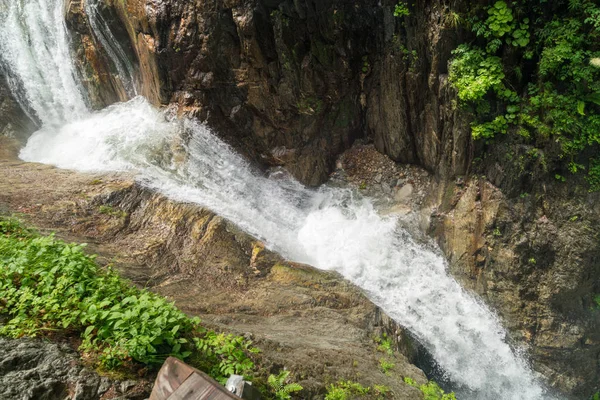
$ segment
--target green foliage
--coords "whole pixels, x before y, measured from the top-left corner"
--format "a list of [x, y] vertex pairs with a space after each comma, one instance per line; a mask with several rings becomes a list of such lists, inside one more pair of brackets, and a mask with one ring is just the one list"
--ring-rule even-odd
[[573, 173], [579, 173], [589, 163], [587, 179], [593, 192], [600, 189], [600, 170], [591, 171], [593, 161], [582, 159], [583, 154], [594, 154], [587, 149], [599, 149], [600, 143], [600, 4], [590, 0], [559, 0], [551, 2], [534, 0], [496, 1], [489, 7], [475, 8], [469, 21], [477, 38], [469, 45], [460, 45], [454, 52], [449, 68], [450, 82], [456, 87], [461, 106], [470, 110], [476, 116], [471, 128], [474, 139], [484, 139], [487, 143], [498, 134], [517, 133], [523, 140], [549, 147], [551, 143], [558, 143], [559, 154], [555, 151], [552, 156], [556, 161], [561, 162]]
[[348, 380], [343, 382], [343, 380], [329, 386], [328, 386], [326, 395], [325, 396], [325, 400], [349, 400], [370, 395], [370, 398], [385, 399], [391, 391], [389, 387], [382, 385], [375, 385], [372, 387], [365, 387], [359, 383]]
[[297, 383], [285, 383], [288, 378], [290, 371], [283, 370], [280, 374], [276, 375], [270, 375], [268, 379], [268, 383], [274, 392], [276, 400], [287, 400], [291, 399], [291, 394], [302, 390], [303, 387]]
[[444, 13], [443, 21], [444, 25], [450, 28], [456, 29], [457, 28], [464, 23], [463, 17], [458, 13], [454, 11], [450, 10], [448, 10], [448, 11]]
[[450, 66], [450, 73], [449, 78], [458, 91], [458, 96], [460, 100], [467, 102], [480, 101], [490, 90], [499, 91], [504, 89], [502, 82], [505, 76], [503, 70], [501, 59], [498, 57], [488, 55], [482, 50], [475, 48], [463, 44], [453, 51], [454, 59]]
[[485, 37], [492, 35], [496, 37], [502, 37], [514, 29], [515, 23], [512, 11], [507, 5], [505, 1], [497, 1], [493, 6], [488, 9], [488, 13], [489, 15], [484, 26], [487, 28], [483, 33]]
[[408, 3], [400, 1], [402, 2], [397, 3], [394, 10], [394, 16], [397, 17], [402, 17], [410, 15], [410, 12], [407, 4]]
[[600, 308], [600, 295], [596, 295], [594, 298], [594, 302], [596, 303], [596, 307]]
[[9, 320], [0, 328], [0, 334], [12, 337], [37, 336], [56, 331], [60, 331], [81, 336], [82, 342], [80, 349], [96, 359], [105, 369], [113, 369], [133, 361], [150, 365], [160, 365], [169, 355], [184, 359], [191, 357], [204, 361], [201, 367], [215, 378], [220, 380], [232, 372], [247, 374], [255, 366], [246, 354], [256, 351], [243, 338], [220, 334], [203, 329], [198, 318], [190, 318], [160, 296], [131, 286], [110, 269], [102, 270], [95, 264], [94, 257], [84, 254], [84, 245], [68, 244], [51, 236], [43, 237], [35, 235], [11, 219], [0, 218], [0, 229], [4, 235], [0, 235], [0, 313], [7, 315]]
[[387, 397], [391, 392], [390, 388], [384, 385], [374, 385], [373, 387], [373, 391], [374, 391], [377, 398], [379, 399], [383, 399]]
[[254, 364], [248, 356], [249, 353], [257, 353], [258, 349], [252, 347], [252, 343], [241, 337], [230, 334], [219, 333], [203, 330], [203, 336], [193, 338], [196, 349], [200, 351], [194, 360], [196, 365], [200, 367], [220, 382], [224, 384], [229, 376], [233, 374], [238, 374], [245, 375], [248, 379], [254, 367]]
[[494, 137], [498, 133], [506, 134], [508, 129], [508, 123], [506, 117], [502, 115], [495, 117], [492, 121], [479, 124], [475, 123], [471, 124], [472, 132], [472, 137], [475, 139], [479, 139], [484, 138], [489, 139]]
[[377, 349], [378, 351], [386, 353], [390, 355], [392, 355], [393, 354], [392, 343], [391, 339], [386, 336], [388, 335], [384, 333], [381, 337], [375, 338], [375, 342], [378, 344]]
[[369, 61], [368, 56], [367, 57], [366, 55], [362, 57], [363, 65], [361, 71], [364, 73], [368, 73], [368, 72], [370, 69], [370, 65]]
[[395, 364], [383, 358], [382, 357], [379, 361], [380, 367], [382, 372], [386, 374], [388, 374], [395, 366]]
[[36, 235], [34, 231], [24, 226], [18, 218], [14, 217], [0, 217], [0, 235], [10, 235], [17, 238], [27, 238]]
[[124, 211], [115, 208], [109, 205], [103, 205], [98, 208], [98, 212], [102, 214], [107, 215], [112, 217], [123, 218], [127, 217], [127, 213]]
[[456, 400], [456, 397], [454, 393], [446, 393], [440, 388], [438, 384], [433, 381], [429, 381], [428, 383], [423, 385], [418, 385], [412, 378], [405, 377], [404, 380], [408, 385], [418, 388], [422, 392], [424, 396], [424, 400]]
[[476, 17], [473, 24], [473, 30], [477, 35], [488, 39], [488, 44], [486, 48], [490, 54], [499, 49], [502, 44], [502, 38], [508, 44], [517, 47], [525, 47], [530, 43], [529, 23], [529, 19], [525, 18], [519, 22], [515, 18], [512, 10], [505, 1], [498, 1], [492, 6], [487, 9], [488, 18], [483, 20]]
[[360, 397], [367, 395], [372, 389], [368, 387], [365, 387], [359, 383], [348, 380], [349, 381], [340, 381], [335, 384], [328, 386], [326, 395], [325, 396], [325, 400], [348, 400], [353, 398]]
[[587, 177], [586, 178], [590, 186], [590, 192], [595, 192], [600, 191], [600, 159], [596, 158], [590, 160], [590, 164]]

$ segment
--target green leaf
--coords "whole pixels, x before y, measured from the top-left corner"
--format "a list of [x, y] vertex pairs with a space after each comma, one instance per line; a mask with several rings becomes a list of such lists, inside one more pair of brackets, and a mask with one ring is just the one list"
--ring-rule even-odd
[[585, 111], [584, 113], [585, 107], [585, 102], [583, 101], [578, 101], [577, 104], [577, 110], [580, 115], [585, 115]]
[[95, 328], [95, 326], [91, 325], [92, 326], [88, 326], [84, 332], [84, 337], [90, 336], [90, 335]]

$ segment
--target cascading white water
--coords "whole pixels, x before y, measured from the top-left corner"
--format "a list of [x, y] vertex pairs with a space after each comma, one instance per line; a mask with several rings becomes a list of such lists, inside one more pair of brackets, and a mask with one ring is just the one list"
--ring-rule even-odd
[[[57, 63], [53, 69], [69, 66], [67, 47], [66, 33], [49, 37], [39, 43], [28, 39], [37, 30], [49, 30], [49, 26], [31, 26], [31, 22], [53, 23], [58, 19], [44, 19], [27, 13], [61, 10], [61, 0], [0, 0], [0, 38], [16, 38], [17, 45], [0, 41], [2, 63], [22, 84], [27, 99], [35, 111], [63, 117], [63, 126], [56, 127], [57, 118], [41, 118], [46, 125], [33, 135], [21, 153], [22, 159], [83, 171], [136, 171], [142, 182], [174, 199], [200, 204], [229, 219], [251, 234], [265, 241], [270, 248], [295, 261], [311, 264], [319, 268], [338, 271], [365, 291], [371, 299], [402, 325], [410, 329], [427, 348], [451, 380], [457, 383], [460, 397], [474, 399], [550, 399], [523, 358], [512, 350], [505, 340], [506, 333], [495, 315], [480, 301], [465, 291], [447, 272], [443, 258], [433, 249], [412, 239], [408, 233], [398, 226], [396, 217], [380, 217], [370, 201], [348, 190], [323, 187], [318, 190], [309, 190], [281, 172], [265, 177], [253, 171], [249, 164], [215, 136], [203, 125], [193, 121], [170, 118], [140, 97], [95, 113], [82, 113], [67, 119], [62, 110], [75, 104], [83, 107], [82, 95], [77, 91], [62, 90], [63, 87], [78, 88], [72, 70], [63, 74], [72, 80], [59, 86], [60, 94], [35, 99], [36, 92], [52, 92], [51, 83], [41, 71], [49, 63]], [[40, 64], [33, 61], [22, 65], [18, 59], [28, 57], [40, 43], [56, 56]], [[35, 4], [30, 8], [20, 4]]]
[[88, 111], [74, 76], [74, 71], [70, 54], [67, 31], [65, 26], [62, 1], [33, 0], [29, 1], [9, 0], [0, 0], [0, 33], [1, 65], [6, 72], [10, 87], [17, 98], [26, 111], [32, 111], [43, 125], [56, 125], [72, 119], [85, 116]]

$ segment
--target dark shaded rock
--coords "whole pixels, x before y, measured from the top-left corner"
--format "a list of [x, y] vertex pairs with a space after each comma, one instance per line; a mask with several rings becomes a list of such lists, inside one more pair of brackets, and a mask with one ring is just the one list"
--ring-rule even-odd
[[0, 70], [0, 136], [6, 136], [14, 138], [21, 142], [25, 142], [28, 136], [37, 129], [37, 125], [23, 110], [12, 94], [1, 69]]
[[[75, 66], [85, 90], [87, 96], [88, 104], [94, 109], [101, 109], [113, 103], [127, 100], [128, 96], [123, 79], [119, 74], [113, 62], [110, 58], [105, 48], [94, 34], [89, 18], [85, 10], [85, 0], [70, 0], [66, 3], [65, 14], [67, 26], [71, 33], [73, 56]], [[128, 41], [121, 38], [119, 45], [126, 50], [130, 48]], [[106, 20], [114, 21], [116, 17], [107, 12]], [[120, 28], [111, 26], [111, 31], [120, 32]]]
[[[287, 0], [167, 1], [148, 3], [140, 0], [112, 1], [105, 2], [105, 13], [120, 18], [120, 30], [128, 33], [123, 47], [132, 48], [139, 67], [139, 92], [156, 104], [178, 103], [180, 113], [206, 121], [239, 150], [257, 162], [268, 165], [283, 165], [304, 183], [314, 186], [324, 182], [332, 170], [335, 157], [349, 147], [355, 139], [368, 135], [374, 139], [377, 147], [397, 161], [418, 163], [445, 176], [465, 173], [470, 160], [470, 137], [468, 121], [455, 110], [454, 93], [447, 83], [447, 61], [457, 41], [457, 31], [438, 22], [449, 6], [444, 3], [419, 0], [408, 18], [393, 17], [394, 1]], [[271, 157], [276, 148], [287, 148], [290, 152], [286, 160]], [[76, 13], [69, 15], [73, 29], [81, 25]]]
[[79, 400], [94, 400], [99, 399], [106, 394], [103, 398], [140, 399], [146, 398], [149, 393], [147, 385], [142, 391], [137, 381], [133, 386], [122, 390], [117, 382], [99, 376], [95, 373], [84, 368], [79, 361], [79, 355], [66, 344], [60, 344], [31, 339], [12, 339], [0, 338], [0, 398], [7, 400], [62, 400], [66, 399]]

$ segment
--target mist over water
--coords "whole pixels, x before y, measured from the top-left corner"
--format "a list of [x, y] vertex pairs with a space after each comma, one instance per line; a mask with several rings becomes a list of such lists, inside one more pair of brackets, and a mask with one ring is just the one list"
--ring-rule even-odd
[[[88, 112], [69, 57], [67, 35], [59, 13], [63, 6], [61, 0], [0, 0], [0, 63], [15, 81], [13, 90], [21, 96], [44, 124], [30, 139], [20, 155], [23, 160], [44, 163], [81, 171], [134, 171], [144, 184], [176, 200], [197, 203], [232, 221], [290, 260], [311, 264], [321, 269], [337, 271], [362, 288], [370, 298], [398, 322], [409, 329], [431, 353], [450, 381], [457, 383], [457, 395], [464, 399], [550, 399], [522, 356], [514, 352], [506, 342], [506, 333], [498, 319], [482, 302], [465, 291], [447, 272], [444, 258], [429, 245], [417, 242], [399, 226], [397, 216], [380, 216], [371, 202], [351, 190], [325, 187], [316, 190], [308, 189], [281, 171], [267, 177], [254, 171], [250, 165], [202, 124], [191, 120], [174, 118], [152, 106], [141, 96], [96, 112]], [[48, 78], [46, 68], [62, 72], [59, 82]], [[36, 31], [52, 31], [53, 35], [36, 35]], [[41, 18], [39, 12], [53, 17]]]

